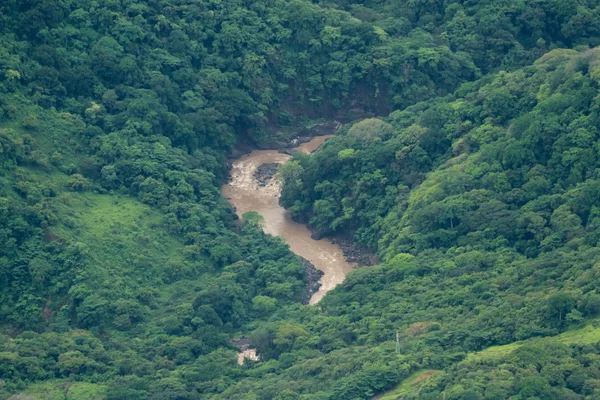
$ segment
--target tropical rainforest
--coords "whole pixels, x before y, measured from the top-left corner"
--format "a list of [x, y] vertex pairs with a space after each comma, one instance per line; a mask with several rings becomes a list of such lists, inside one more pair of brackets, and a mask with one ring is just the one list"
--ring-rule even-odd
[[[227, 0], [3, 0], [0, 4], [0, 399], [243, 399], [247, 400], [406, 399], [600, 399], [600, 46], [600, 1], [596, 0]], [[263, 146], [288, 142], [301, 126], [338, 119], [345, 126], [312, 156], [299, 154], [279, 169], [283, 182], [281, 202], [296, 219], [327, 236], [346, 235], [381, 258], [380, 265], [358, 268], [316, 306], [303, 305], [308, 280], [302, 263], [281, 239], [265, 234], [255, 214], [239, 219], [218, 190], [227, 178], [227, 156], [241, 143]], [[238, 366], [233, 339], [246, 335], [261, 358]]]

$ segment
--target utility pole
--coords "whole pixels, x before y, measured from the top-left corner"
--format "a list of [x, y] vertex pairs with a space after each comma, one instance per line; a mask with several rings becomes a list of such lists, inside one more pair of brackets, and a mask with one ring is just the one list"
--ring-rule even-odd
[[396, 349], [396, 353], [400, 354], [400, 348], [399, 339], [400, 337], [398, 329], [396, 332], [396, 346], [395, 344]]

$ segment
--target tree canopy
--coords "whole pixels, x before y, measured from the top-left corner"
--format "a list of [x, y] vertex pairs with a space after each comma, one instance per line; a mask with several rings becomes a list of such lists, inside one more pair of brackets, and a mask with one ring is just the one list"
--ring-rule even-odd
[[[36, 398], [163, 399], [365, 399], [386, 392], [389, 399], [593, 399], [600, 396], [600, 371], [597, 320], [600, 316], [600, 189], [599, 164], [600, 4], [597, 0], [497, 1], [203, 0], [140, 1], [6, 0], [0, 3], [0, 399]], [[323, 235], [343, 235], [376, 254], [383, 263], [358, 269], [314, 307], [303, 306], [308, 280], [304, 265], [281, 239], [263, 233], [261, 216], [251, 212], [239, 219], [218, 190], [227, 178], [227, 157], [238, 144], [277, 147], [317, 120], [340, 120], [345, 126], [314, 155], [297, 154], [281, 168], [283, 206]], [[244, 336], [261, 358], [237, 365], [235, 339]]]

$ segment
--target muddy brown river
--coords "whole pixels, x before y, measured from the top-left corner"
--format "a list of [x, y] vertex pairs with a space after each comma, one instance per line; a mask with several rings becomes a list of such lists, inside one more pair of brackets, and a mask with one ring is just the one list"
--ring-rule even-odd
[[[294, 253], [307, 259], [324, 273], [320, 281], [322, 287], [310, 298], [310, 304], [317, 304], [326, 293], [342, 283], [347, 273], [351, 271], [353, 266], [346, 261], [339, 246], [331, 243], [327, 239], [315, 240], [311, 239], [311, 233], [305, 225], [292, 221], [289, 212], [279, 205], [279, 201], [281, 185], [276, 175], [265, 187], [260, 187], [254, 175], [259, 166], [266, 163], [284, 163], [291, 157], [276, 150], [256, 150], [251, 153], [243, 156], [233, 162], [230, 182], [222, 187], [222, 193], [237, 210], [237, 214], [241, 217], [247, 211], [257, 211], [264, 219], [264, 231], [269, 234], [282, 237]], [[325, 140], [334, 135], [314, 137], [310, 142], [298, 146], [296, 150], [307, 153], [311, 153], [323, 144]]]

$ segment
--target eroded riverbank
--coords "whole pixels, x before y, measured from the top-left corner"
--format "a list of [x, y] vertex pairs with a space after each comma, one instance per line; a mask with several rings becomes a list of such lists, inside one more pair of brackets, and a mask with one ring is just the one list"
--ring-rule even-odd
[[[281, 186], [276, 177], [265, 182], [259, 182], [255, 176], [257, 170], [262, 164], [277, 163], [284, 163], [291, 157], [276, 150], [254, 150], [249, 154], [243, 155], [232, 162], [231, 178], [229, 182], [222, 187], [223, 194], [236, 209], [236, 213], [240, 216], [249, 211], [257, 211], [264, 219], [264, 229], [267, 233], [281, 237], [287, 242], [294, 253], [307, 260], [324, 273], [320, 281], [321, 285], [318, 291], [312, 295], [308, 304], [315, 304], [320, 301], [325, 294], [343, 281], [346, 275], [353, 269], [354, 265], [347, 262], [340, 247], [326, 239], [316, 240], [311, 239], [311, 232], [305, 225], [292, 221], [289, 212], [279, 205], [279, 199]], [[319, 147], [329, 138], [334, 135], [317, 136], [308, 142], [302, 144], [291, 150], [307, 153], [311, 153]]]

